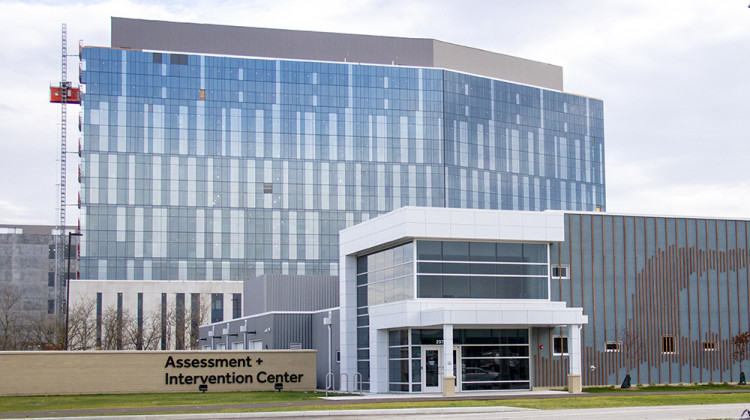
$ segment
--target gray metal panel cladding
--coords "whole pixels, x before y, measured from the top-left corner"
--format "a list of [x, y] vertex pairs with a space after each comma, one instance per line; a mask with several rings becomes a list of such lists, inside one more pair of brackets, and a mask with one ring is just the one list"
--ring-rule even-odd
[[113, 17], [111, 24], [111, 47], [122, 48], [180, 52], [288, 59], [444, 68], [557, 90], [563, 90], [562, 67], [478, 49], [425, 38], [409, 38], [245, 27], [120, 18]]
[[[325, 387], [325, 377], [328, 371], [328, 325], [323, 323], [324, 318], [328, 317], [328, 312], [319, 312], [311, 315], [311, 327], [312, 347], [318, 351], [317, 364], [318, 387], [322, 389]], [[349, 378], [349, 383], [342, 385], [340, 382], [340, 363], [336, 363], [336, 353], [340, 350], [339, 337], [340, 329], [339, 310], [332, 310], [331, 313], [333, 320], [331, 327], [331, 339], [332, 343], [331, 350], [332, 370], [334, 374], [335, 385], [335, 389], [354, 389], [351, 382], [353, 378]], [[347, 384], [350, 388], [346, 388]]]
[[338, 306], [338, 280], [337, 276], [289, 275], [264, 275], [251, 279], [245, 280], [243, 288], [244, 298], [244, 311], [243, 316], [247, 316], [272, 311], [315, 311]]
[[196, 53], [344, 62], [357, 62], [377, 64], [397, 64], [421, 66], [432, 66], [432, 52], [431, 39], [404, 38], [349, 34], [216, 25], [118, 18], [112, 17], [111, 46], [115, 48], [147, 49]]
[[434, 40], [434, 67], [450, 69], [537, 86], [563, 91], [563, 74], [562, 67], [507, 55], [489, 52], [482, 50]]
[[247, 316], [265, 312], [267, 311], [267, 289], [264, 276], [261, 276], [245, 280], [243, 284], [243, 316]]
[[274, 348], [279, 349], [289, 349], [291, 343], [300, 343], [303, 349], [312, 349], [312, 339], [311, 314], [275, 314], [273, 322], [273, 330]]
[[273, 275], [264, 276], [266, 284], [267, 296], [267, 311], [313, 311], [338, 306], [338, 277], [332, 276]]

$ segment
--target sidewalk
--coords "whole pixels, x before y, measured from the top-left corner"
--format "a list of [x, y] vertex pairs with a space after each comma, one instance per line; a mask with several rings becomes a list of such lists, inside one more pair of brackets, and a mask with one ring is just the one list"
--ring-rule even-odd
[[328, 401], [336, 401], [339, 403], [360, 403], [381, 402], [410, 401], [439, 400], [445, 401], [475, 399], [485, 400], [486, 399], [494, 400], [524, 398], [578, 397], [589, 394], [572, 394], [566, 391], [546, 390], [508, 390], [510, 391], [494, 392], [473, 391], [469, 392], [456, 392], [455, 397], [446, 397], [439, 393], [408, 394], [404, 393], [380, 394], [370, 394], [366, 393], [360, 396], [355, 394], [341, 395], [330, 393], [328, 397], [321, 398]]

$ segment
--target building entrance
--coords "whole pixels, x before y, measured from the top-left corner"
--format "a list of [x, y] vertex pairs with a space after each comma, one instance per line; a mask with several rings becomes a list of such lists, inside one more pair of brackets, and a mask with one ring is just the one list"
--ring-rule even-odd
[[422, 385], [423, 392], [442, 392], [443, 360], [443, 351], [442, 346], [424, 346], [422, 349]]
[[[449, 355], [445, 354], [441, 329], [414, 329], [410, 330], [394, 330], [389, 332], [389, 380], [391, 392], [412, 392], [441, 393], [445, 374], [455, 376], [455, 391], [474, 391], [530, 389], [530, 363], [528, 329], [454, 329], [454, 345]], [[452, 357], [453, 372], [444, 372], [445, 357]]]
[[[422, 349], [421, 359], [422, 373], [422, 386], [423, 392], [442, 392], [442, 379], [445, 374], [444, 365], [444, 346], [424, 346]], [[461, 377], [457, 374], [458, 359], [457, 358], [461, 353], [460, 346], [454, 346], [452, 352], [453, 364], [452, 362], [453, 370], [451, 373], [455, 380], [456, 389], [461, 390], [460, 381]]]

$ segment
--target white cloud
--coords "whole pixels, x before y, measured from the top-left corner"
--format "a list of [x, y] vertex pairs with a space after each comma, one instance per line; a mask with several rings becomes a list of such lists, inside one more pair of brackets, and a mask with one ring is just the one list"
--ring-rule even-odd
[[735, 184], [715, 184], [667, 185], [651, 184], [641, 185], [637, 191], [631, 190], [621, 191], [608, 201], [607, 212], [682, 216], [736, 218], [747, 219], [750, 206], [750, 184], [742, 182]]
[[37, 215], [38, 212], [34, 209], [24, 205], [20, 205], [16, 203], [5, 200], [0, 200], [0, 224], [54, 224], [46, 217]]

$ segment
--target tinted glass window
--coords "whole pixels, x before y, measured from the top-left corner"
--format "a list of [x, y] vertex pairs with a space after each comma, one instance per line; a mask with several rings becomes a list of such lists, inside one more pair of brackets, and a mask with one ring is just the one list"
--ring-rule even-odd
[[442, 276], [418, 276], [418, 297], [425, 298], [439, 298], [443, 296], [442, 283]]
[[443, 242], [443, 257], [445, 261], [469, 261], [469, 242]]
[[495, 261], [496, 255], [495, 247], [495, 243], [476, 242], [472, 242], [470, 245], [470, 256], [471, 261]]
[[523, 245], [515, 243], [497, 243], [497, 261], [508, 262], [523, 262]]
[[491, 277], [478, 277], [474, 276], [476, 277], [471, 277], [470, 292], [470, 297], [475, 298], [485, 298], [492, 299], [496, 298], [496, 279]]
[[437, 241], [417, 241], [417, 247], [418, 259], [423, 260], [442, 260], [442, 243]]
[[525, 262], [547, 262], [547, 244], [523, 244], [523, 254]]
[[470, 295], [470, 284], [469, 277], [453, 276], [443, 276], [443, 297], [450, 298], [468, 298]]

